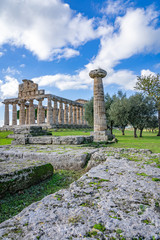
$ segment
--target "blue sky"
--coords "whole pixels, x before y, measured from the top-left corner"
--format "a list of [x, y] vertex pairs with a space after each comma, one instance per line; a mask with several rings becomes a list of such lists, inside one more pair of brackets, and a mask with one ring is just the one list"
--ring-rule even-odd
[[[43, 1], [35, 0], [0, 0], [0, 7], [0, 101], [6, 98], [17, 97], [18, 85], [24, 79], [32, 79], [39, 84], [39, 87], [47, 92], [70, 99], [74, 100], [78, 98], [90, 99], [92, 95], [93, 80], [89, 78], [88, 74], [90, 70], [100, 67], [106, 70], [108, 74], [104, 81], [104, 90], [112, 95], [120, 89], [127, 92], [128, 95], [132, 94], [137, 75], [147, 75], [153, 73], [160, 73], [160, 4], [159, 0], [153, 1], [147, 0], [127, 1], [119, 0], [115, 1], [109, 0], [105, 1], [97, 0], [83, 0], [79, 1], [71, 0], [47, 0]], [[4, 108], [2, 103], [0, 103], [0, 125], [3, 125], [3, 116]]]

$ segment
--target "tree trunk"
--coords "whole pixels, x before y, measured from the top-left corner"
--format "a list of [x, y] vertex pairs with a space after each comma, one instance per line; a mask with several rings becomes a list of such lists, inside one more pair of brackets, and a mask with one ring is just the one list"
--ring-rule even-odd
[[140, 137], [142, 137], [142, 135], [143, 129], [140, 129]]
[[160, 105], [158, 108], [158, 128], [159, 128], [157, 136], [160, 136]]
[[136, 134], [137, 128], [134, 127], [134, 137], [137, 138], [137, 132]]
[[125, 135], [124, 130], [125, 132], [125, 128], [122, 127], [122, 135]]
[[113, 133], [113, 124], [111, 120], [110, 131], [112, 135]]

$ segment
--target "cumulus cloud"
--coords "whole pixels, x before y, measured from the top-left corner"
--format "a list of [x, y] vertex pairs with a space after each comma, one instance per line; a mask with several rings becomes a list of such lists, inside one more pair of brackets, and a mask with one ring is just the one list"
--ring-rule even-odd
[[[108, 76], [104, 80], [105, 85], [115, 83], [126, 89], [132, 89], [135, 85], [136, 79], [136, 75], [132, 71], [123, 69], [118, 71], [114, 71], [114, 67], [120, 63], [122, 59], [127, 59], [136, 54], [153, 52], [155, 53], [160, 52], [160, 28], [156, 27], [155, 24], [158, 14], [153, 8], [154, 7], [150, 7], [145, 10], [143, 9], [128, 9], [125, 15], [121, 17], [117, 17], [115, 21], [115, 27], [109, 27], [105, 21], [102, 21], [97, 32], [99, 31], [100, 41], [100, 45], [98, 54], [81, 70], [77, 71], [77, 74], [73, 75], [63, 75], [59, 74], [51, 76], [45, 76], [38, 78], [36, 78], [36, 82], [42, 85], [54, 84], [54, 85], [62, 90], [69, 89], [81, 88], [85, 88], [89, 87], [94, 84], [88, 75], [90, 70], [101, 67], [108, 71]], [[102, 27], [107, 31], [100, 31]]]
[[18, 86], [19, 84], [17, 79], [13, 77], [11, 77], [7, 75], [7, 77], [6, 75], [4, 81], [0, 80], [0, 95], [1, 101], [6, 98], [16, 97], [18, 93]]
[[0, 38], [0, 45], [7, 43], [17, 47], [22, 46], [29, 50], [41, 60], [46, 60], [50, 59], [57, 54], [59, 57], [59, 53], [57, 50], [68, 47], [67, 48], [63, 55], [60, 52], [60, 56], [68, 58], [79, 54], [74, 48], [82, 44], [91, 39], [95, 38], [96, 36], [94, 29], [94, 19], [88, 19], [80, 14], [81, 13], [76, 14], [69, 6], [70, 5], [64, 3], [60, 0], [47, 0], [43, 1], [35, 0], [30, 1], [26, 0], [20, 1], [4, 0], [6, 1], [0, 1], [0, 27], [1, 31]]
[[130, 1], [117, 0], [117, 1], [112, 0], [108, 0], [104, 3], [104, 7], [101, 10], [101, 12], [107, 15], [116, 15], [125, 13], [126, 9], [127, 6], [131, 5]]
[[152, 75], [156, 76], [156, 74], [148, 69], [147, 70], [143, 69], [142, 71], [141, 69], [141, 76], [146, 76], [147, 77], [151, 75]]

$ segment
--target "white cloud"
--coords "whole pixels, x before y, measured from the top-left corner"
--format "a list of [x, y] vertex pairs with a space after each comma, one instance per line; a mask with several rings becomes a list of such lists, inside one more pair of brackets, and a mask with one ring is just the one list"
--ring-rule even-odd
[[5, 76], [5, 80], [4, 81], [0, 80], [0, 94], [1, 98], [0, 96], [1, 100], [2, 100], [6, 98], [17, 97], [18, 91], [18, 86], [19, 84], [16, 78], [8, 76]]
[[101, 12], [107, 15], [115, 15], [123, 13], [126, 11], [126, 7], [131, 4], [130, 3], [129, 1], [117, 0], [118, 1], [112, 0], [107, 0], [104, 5], [104, 6], [101, 10]]
[[2, 73], [4, 74], [11, 75], [13, 75], [19, 74], [22, 73], [13, 67], [9, 67], [6, 69], [2, 69]]
[[148, 69], [147, 70], [143, 69], [142, 71], [141, 69], [141, 76], [145, 76], [148, 77], [150, 75], [154, 75], [155, 77], [156, 74]]
[[[56, 51], [60, 49], [66, 48], [72, 48], [72, 52], [63, 55], [68, 58], [79, 54], [74, 48], [82, 44], [91, 39], [96, 38], [96, 35], [94, 29], [94, 19], [88, 19], [80, 14], [81, 13], [76, 14], [73, 10], [70, 9], [69, 5], [64, 3], [60, 0], [47, 0], [43, 1], [35, 0], [30, 1], [26, 0], [20, 1], [5, 0], [0, 2], [0, 27], [1, 31], [0, 38], [0, 45], [8, 43], [14, 46], [23, 46], [29, 50], [41, 60], [45, 60], [52, 59], [53, 55], [55, 58]], [[58, 52], [56, 56], [59, 56]]]
[[[108, 71], [108, 76], [104, 80], [105, 85], [115, 83], [126, 89], [133, 89], [135, 85], [136, 79], [136, 75], [131, 71], [123, 69], [124, 70], [115, 71], [114, 68], [122, 59], [127, 59], [136, 54], [143, 53], [153, 52], [155, 53], [160, 52], [160, 28], [155, 27], [155, 21], [157, 17], [157, 12], [153, 10], [153, 7], [149, 7], [146, 11], [143, 9], [129, 9], [126, 14], [122, 17], [117, 17], [115, 23], [115, 27], [108, 27], [107, 23], [103, 20], [101, 23], [103, 22], [96, 32], [101, 36], [100, 43], [100, 47], [97, 56], [92, 59], [85, 67], [74, 75], [63, 75], [59, 74], [51, 76], [44, 76], [36, 79], [37, 82], [42, 86], [48, 85], [52, 84], [62, 90], [69, 89], [81, 88], [85, 88], [89, 87], [93, 85], [93, 81], [88, 76], [90, 70], [101, 67]], [[102, 27], [107, 31], [100, 31]]]
[[1, 57], [5, 54], [3, 52], [0, 52], [0, 57]]
[[26, 58], [26, 55], [24, 54], [23, 53], [22, 58]]
[[20, 67], [23, 68], [25, 67], [25, 64], [20, 64]]
[[1, 128], [4, 124], [4, 120], [0, 120], [0, 126]]

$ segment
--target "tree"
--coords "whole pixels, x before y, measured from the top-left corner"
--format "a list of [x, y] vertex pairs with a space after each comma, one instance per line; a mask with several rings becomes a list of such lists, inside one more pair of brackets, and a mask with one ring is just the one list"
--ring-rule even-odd
[[125, 128], [128, 124], [129, 110], [129, 103], [127, 98], [124, 97], [120, 99], [117, 98], [111, 105], [110, 108], [109, 113], [111, 120], [113, 120], [115, 124], [116, 125], [120, 127], [122, 131], [122, 135], [124, 135]]
[[137, 132], [136, 134], [137, 129], [140, 129], [140, 137], [142, 137], [142, 134], [143, 130], [147, 125], [148, 121], [150, 118], [155, 112], [155, 105], [150, 97], [146, 97], [141, 93], [136, 93], [136, 94], [130, 97], [129, 100], [129, 118], [128, 116], [129, 121], [133, 127], [134, 129], [134, 137], [137, 137]]
[[91, 101], [88, 101], [85, 105], [85, 118], [91, 127], [92, 126], [93, 126], [94, 121], [93, 116], [93, 97], [89, 100]]
[[148, 120], [146, 127], [147, 128], [152, 130], [153, 133], [154, 129], [158, 128], [158, 119], [156, 115], [152, 115], [154, 116], [151, 116]]
[[138, 75], [136, 84], [135, 89], [143, 91], [146, 94], [152, 97], [154, 100], [155, 101], [158, 112], [158, 124], [159, 128], [158, 135], [156, 136], [160, 136], [160, 75], [158, 74], [156, 75], [143, 76], [139, 76]]

